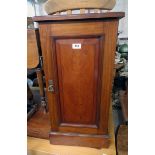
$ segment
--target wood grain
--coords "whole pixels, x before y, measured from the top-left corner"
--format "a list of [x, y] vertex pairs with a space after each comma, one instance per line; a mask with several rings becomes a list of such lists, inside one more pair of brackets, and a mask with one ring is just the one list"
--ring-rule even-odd
[[39, 62], [39, 51], [37, 43], [37, 34], [36, 36], [37, 30], [35, 29], [27, 29], [27, 68], [29, 69], [36, 68], [38, 66]]
[[[51, 59], [48, 59], [47, 54], [52, 54], [50, 53], [49, 53], [49, 49], [46, 48], [49, 47], [50, 40], [49, 39], [48, 33], [50, 32], [49, 26], [47, 25], [41, 25], [43, 26], [39, 25], [42, 26], [39, 29], [41, 44], [42, 51], [43, 56], [44, 68], [46, 84], [46, 86], [47, 88], [49, 84], [48, 81], [50, 79], [54, 79], [54, 77], [48, 74], [49, 72], [49, 68], [53, 70], [51, 71], [54, 71], [53, 63], [55, 62], [51, 61]], [[58, 121], [59, 123], [58, 113], [56, 113], [57, 109], [56, 109], [57, 107], [53, 104], [51, 104], [56, 102], [56, 98], [51, 95], [50, 94], [47, 90], [46, 88], [46, 93], [48, 97], [48, 101], [51, 101], [47, 103], [49, 104], [48, 105], [49, 109], [48, 109], [50, 114], [49, 116], [51, 123], [52, 128], [53, 130], [57, 130], [58, 126], [57, 128]]]
[[72, 10], [67, 10], [67, 14], [70, 15], [68, 14], [72, 14]]
[[64, 11], [72, 9], [82, 9], [87, 8], [85, 9], [92, 8], [97, 8], [108, 9], [106, 10], [112, 9], [115, 5], [116, 1], [114, 0], [96, 0], [98, 1], [94, 0], [74, 0], [67, 2], [64, 0], [49, 0], [45, 3], [44, 7], [45, 11], [49, 14], [52, 14], [59, 11]]
[[109, 136], [103, 135], [91, 135], [85, 134], [69, 133], [52, 132], [50, 134], [50, 140], [51, 144], [67, 145], [76, 146], [84, 146], [96, 148], [100, 148], [99, 149], [104, 147], [105, 148], [109, 147]]
[[[123, 17], [124, 13], [113, 14], [105, 13], [104, 16], [94, 16], [89, 19], [90, 16], [86, 17], [82, 16], [77, 20], [68, 20], [69, 16], [65, 17], [66, 21], [62, 20], [54, 21], [54, 18], [50, 16], [36, 18], [39, 22], [39, 28], [41, 39], [41, 44], [43, 53], [45, 69], [46, 83], [47, 87], [49, 79], [54, 81], [54, 92], [48, 92], [48, 99], [52, 133], [58, 133], [59, 136], [53, 138], [52, 143], [56, 143], [57, 140], [61, 138], [67, 145], [70, 137], [59, 134], [64, 133], [86, 134], [102, 136], [104, 142], [107, 140], [103, 137], [108, 137], [108, 132], [109, 108], [111, 96], [112, 83], [116, 43], [118, 24], [119, 18]], [[100, 139], [96, 138], [93, 140], [97, 142], [88, 145], [89, 139], [87, 136], [87, 145], [92, 147], [96, 147], [100, 147]], [[74, 42], [81, 43], [82, 48], [77, 52], [72, 49], [72, 45]], [[74, 136], [82, 145], [86, 146], [85, 140], [82, 142], [78, 136]]]
[[27, 123], [27, 135], [30, 136], [40, 138], [49, 139], [49, 135], [51, 128], [50, 129], [50, 124], [49, 113], [44, 113], [44, 109], [42, 109], [40, 108], [29, 120]]
[[80, 9], [80, 14], [84, 14], [85, 13], [85, 9]]
[[108, 148], [104, 148], [98, 149], [87, 147], [72, 146], [60, 145], [53, 145], [49, 143], [49, 140], [42, 139], [30, 137], [29, 136], [27, 140], [28, 148], [28, 154], [31, 155], [49, 155], [54, 154], [67, 155], [116, 155], [115, 140], [114, 129], [114, 125], [112, 117], [112, 106], [110, 106], [109, 119], [109, 134], [111, 138], [110, 139], [110, 144]]
[[89, 19], [110, 19], [108, 18], [115, 19], [120, 19], [125, 16], [125, 13], [123, 12], [109, 12], [107, 13], [100, 13], [86, 14], [74, 15], [76, 14], [72, 15], [74, 14], [68, 15], [54, 15], [40, 16], [36, 16], [32, 18], [34, 22], [52, 21], [50, 22], [54, 21], [70, 20], [82, 20], [86, 19], [84, 20]]
[[37, 68], [36, 71], [38, 82], [39, 86], [40, 94], [41, 97], [45, 97], [44, 87], [43, 82], [43, 73], [42, 69]]
[[[75, 39], [71, 38], [73, 39], [57, 39], [56, 42], [56, 50], [58, 70], [59, 84], [59, 91], [60, 97], [62, 122], [64, 123], [91, 124], [96, 124], [96, 104], [97, 96], [96, 98], [97, 90], [97, 78], [98, 70], [99, 48], [99, 39], [97, 38]], [[69, 47], [74, 43], [78, 43], [82, 44], [82, 49], [73, 49]]]
[[123, 91], [123, 90], [119, 92], [119, 97], [122, 109], [124, 120], [126, 122], [128, 122], [128, 91]]
[[116, 136], [117, 140], [116, 138], [117, 142], [117, 154], [120, 155], [128, 155], [128, 126], [126, 125], [120, 125], [119, 130], [118, 128], [117, 138]]

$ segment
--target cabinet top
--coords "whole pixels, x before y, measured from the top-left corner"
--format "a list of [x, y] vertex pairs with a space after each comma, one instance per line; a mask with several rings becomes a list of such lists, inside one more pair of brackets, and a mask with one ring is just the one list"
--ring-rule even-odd
[[105, 13], [95, 13], [83, 14], [79, 14], [63, 15], [52, 15], [40, 16], [36, 16], [32, 18], [34, 22], [53, 21], [61, 21], [76, 20], [80, 20], [95, 19], [120, 19], [124, 17], [125, 15], [125, 13], [123, 12], [109, 12]]

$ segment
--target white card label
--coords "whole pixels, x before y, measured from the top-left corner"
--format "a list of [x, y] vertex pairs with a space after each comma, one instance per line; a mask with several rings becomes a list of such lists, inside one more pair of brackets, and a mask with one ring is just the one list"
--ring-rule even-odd
[[81, 49], [81, 44], [72, 44], [72, 49]]

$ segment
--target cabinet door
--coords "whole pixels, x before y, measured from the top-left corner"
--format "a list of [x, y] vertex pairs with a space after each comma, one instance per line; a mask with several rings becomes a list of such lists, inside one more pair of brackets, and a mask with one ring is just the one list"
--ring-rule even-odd
[[99, 40], [95, 38], [89, 39], [60, 39], [56, 41], [56, 56], [58, 68], [58, 82], [60, 102], [61, 112], [61, 123], [74, 124], [96, 125], [97, 90], [98, 68], [99, 44]]
[[57, 103], [59, 112], [59, 131], [65, 131], [85, 133], [97, 133], [99, 129], [98, 127], [99, 111], [100, 102], [101, 94], [100, 88], [101, 84], [101, 71], [100, 66], [102, 58], [100, 50], [101, 48], [100, 44], [103, 44], [103, 39], [100, 35], [100, 37], [94, 37], [69, 38], [57, 38], [53, 41], [55, 48], [53, 56], [54, 62], [56, 62], [55, 67], [56, 81], [54, 81], [57, 92], [55, 92], [57, 96]]

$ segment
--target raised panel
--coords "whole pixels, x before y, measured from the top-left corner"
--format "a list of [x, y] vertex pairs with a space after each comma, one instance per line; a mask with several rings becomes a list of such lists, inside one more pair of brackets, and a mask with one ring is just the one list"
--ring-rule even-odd
[[[59, 98], [60, 103], [61, 119], [61, 123], [75, 124], [92, 125], [97, 125], [97, 104], [99, 104], [97, 99], [97, 95], [99, 68], [99, 55], [100, 37], [94, 38], [84, 38], [60, 39], [56, 39], [55, 43], [57, 48], [55, 49], [56, 55], [58, 75]], [[81, 48], [73, 48], [73, 44], [79, 45], [80, 43]]]

